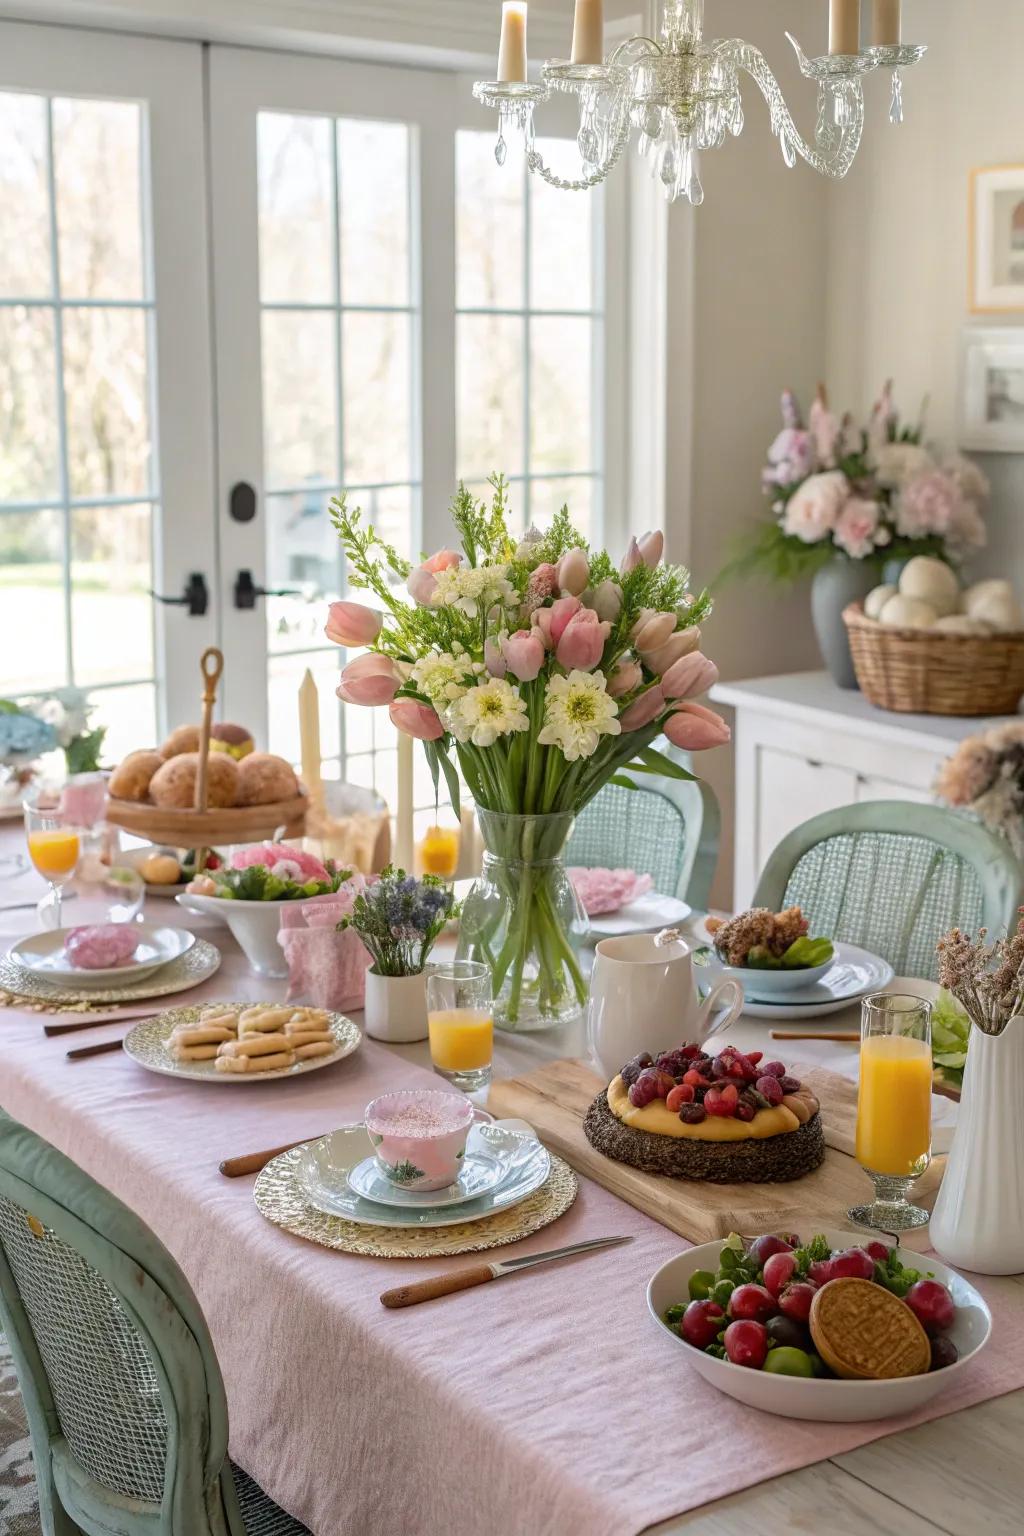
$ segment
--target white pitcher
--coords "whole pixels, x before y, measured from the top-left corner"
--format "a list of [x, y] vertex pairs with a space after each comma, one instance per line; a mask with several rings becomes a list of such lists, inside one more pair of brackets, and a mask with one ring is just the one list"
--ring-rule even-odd
[[[655, 1057], [689, 1042], [697, 1044], [729, 1027], [742, 1012], [744, 992], [735, 979], [724, 979], [712, 987], [702, 1004], [699, 1000], [693, 969], [692, 948], [681, 937], [660, 945], [655, 934], [606, 938], [597, 944], [588, 1004], [588, 1041], [591, 1054], [609, 1081], [632, 1056], [646, 1050]], [[716, 1009], [725, 1009], [721, 1016], [711, 1017]]]

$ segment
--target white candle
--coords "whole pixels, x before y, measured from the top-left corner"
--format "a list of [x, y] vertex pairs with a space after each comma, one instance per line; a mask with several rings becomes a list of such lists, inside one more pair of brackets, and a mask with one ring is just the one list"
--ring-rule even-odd
[[321, 749], [318, 690], [311, 671], [307, 668], [298, 695], [300, 738], [301, 774], [313, 805], [321, 807], [323, 799], [323, 791], [321, 775]]
[[902, 38], [901, 15], [901, 0], [873, 0], [872, 41], [875, 46], [892, 46], [900, 44]]
[[527, 21], [527, 0], [504, 0], [502, 7], [502, 20], [497, 75], [498, 81], [511, 83], [520, 82], [525, 83], [527, 79], [527, 50], [526, 43]]
[[394, 851], [394, 861], [397, 866], [409, 872], [413, 871], [414, 849], [413, 805], [413, 738], [402, 732], [398, 732], [397, 777], [396, 837]]
[[603, 0], [576, 0], [571, 58], [574, 64], [602, 65], [604, 52], [603, 37], [604, 18], [603, 13]]
[[829, 55], [852, 55], [860, 52], [860, 0], [830, 0]]

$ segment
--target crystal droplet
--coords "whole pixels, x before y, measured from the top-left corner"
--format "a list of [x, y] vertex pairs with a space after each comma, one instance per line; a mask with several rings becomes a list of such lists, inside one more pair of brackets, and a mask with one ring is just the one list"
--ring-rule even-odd
[[504, 165], [507, 157], [507, 145], [503, 133], [499, 133], [497, 141], [495, 145], [494, 152], [495, 159], [499, 167]]
[[893, 82], [890, 115], [890, 121], [894, 127], [902, 124], [904, 119], [902, 88], [902, 78], [899, 69], [893, 71]]
[[577, 143], [580, 154], [585, 163], [591, 164], [596, 163], [600, 155], [598, 137], [593, 127], [589, 125], [580, 129], [577, 138]]
[[675, 152], [670, 148], [664, 154], [659, 172], [660, 177], [666, 188], [673, 189], [677, 178], [677, 162]]
[[704, 190], [695, 164], [693, 164], [687, 188], [687, 194], [690, 204], [695, 207], [702, 206], [704, 199]]
[[740, 136], [744, 128], [744, 113], [741, 98], [737, 95], [736, 102], [733, 113], [731, 127], [732, 134], [736, 137]]
[[661, 112], [656, 107], [649, 107], [643, 122], [644, 131], [650, 138], [657, 139], [661, 133], [663, 124]]

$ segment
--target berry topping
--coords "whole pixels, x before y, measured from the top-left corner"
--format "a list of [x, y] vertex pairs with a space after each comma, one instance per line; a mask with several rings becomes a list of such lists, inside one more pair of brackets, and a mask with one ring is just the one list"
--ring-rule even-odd
[[644, 1069], [653, 1065], [653, 1059], [649, 1052], [644, 1052], [635, 1056], [622, 1067], [620, 1074], [627, 1087], [631, 1087], [637, 1080]]
[[795, 1094], [801, 1089], [801, 1081], [788, 1075], [784, 1075], [779, 1081], [784, 1094]]
[[684, 1104], [692, 1104], [695, 1099], [695, 1088], [687, 1083], [681, 1083], [674, 1087], [665, 1100], [667, 1109], [674, 1113], [679, 1111]]
[[765, 1075], [757, 1079], [756, 1089], [766, 1100], [769, 1106], [776, 1107], [781, 1104], [784, 1095], [779, 1079], [771, 1075]]
[[706, 1111], [702, 1104], [693, 1103], [689, 1104], [683, 1104], [679, 1111], [679, 1117], [682, 1122], [693, 1125], [702, 1123], [706, 1118]]
[[657, 1098], [665, 1098], [675, 1085], [672, 1078], [654, 1068], [645, 1068], [629, 1090], [629, 1100], [634, 1107], [642, 1108]]
[[783, 1063], [776, 1061], [762, 1065], [761, 1070], [762, 1074], [780, 1078], [786, 1076], [786, 1070]]

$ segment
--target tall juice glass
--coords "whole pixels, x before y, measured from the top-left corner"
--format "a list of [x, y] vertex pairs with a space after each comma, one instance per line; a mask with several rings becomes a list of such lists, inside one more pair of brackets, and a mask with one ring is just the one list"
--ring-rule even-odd
[[875, 1196], [872, 1204], [853, 1208], [848, 1215], [858, 1223], [891, 1233], [927, 1225], [929, 1214], [906, 1200], [912, 1184], [926, 1171], [931, 1159], [931, 1104], [932, 1092], [931, 1003], [913, 995], [874, 995], [862, 1003], [860, 1066], [856, 1141], [856, 1158], [874, 1182]]
[[453, 961], [434, 965], [427, 977], [427, 999], [430, 1054], [434, 1070], [454, 1086], [467, 1093], [486, 1087], [491, 1079], [493, 1044], [493, 1007], [490, 969], [485, 963], [473, 961]]
[[80, 837], [75, 827], [68, 825], [62, 812], [55, 806], [41, 807], [37, 802], [27, 801], [23, 804], [29, 856], [36, 869], [49, 883], [55, 921], [53, 926], [59, 929], [62, 924], [62, 888], [74, 875], [80, 852]]

